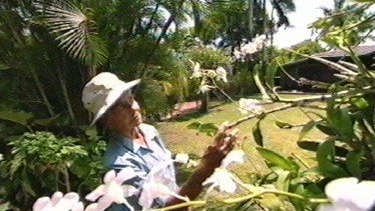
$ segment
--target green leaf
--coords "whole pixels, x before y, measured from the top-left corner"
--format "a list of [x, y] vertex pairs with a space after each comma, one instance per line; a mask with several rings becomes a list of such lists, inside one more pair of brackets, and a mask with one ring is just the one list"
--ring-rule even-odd
[[274, 80], [275, 82], [275, 75], [278, 71], [279, 69], [276, 61], [274, 59], [268, 66], [266, 70], [265, 77], [265, 83], [272, 89], [274, 86], [275, 88]]
[[275, 124], [279, 127], [279, 128], [284, 129], [292, 128], [292, 125], [288, 123], [276, 120]]
[[1, 64], [0, 62], [0, 70], [5, 70], [10, 68], [4, 64]]
[[317, 151], [318, 145], [319, 147], [319, 142], [311, 141], [298, 141], [297, 144], [300, 148], [311, 151], [315, 151], [313, 152]]
[[199, 130], [199, 129], [202, 124], [202, 122], [198, 121], [194, 121], [196, 122], [193, 122], [188, 125], [187, 126], [188, 129], [192, 129]]
[[296, 171], [295, 166], [292, 164], [290, 162], [287, 158], [285, 158], [277, 153], [268, 149], [261, 147], [256, 147], [256, 149], [259, 153], [264, 159], [273, 165], [279, 167], [284, 170], [292, 171]]
[[16, 154], [12, 160], [9, 162], [11, 162], [10, 169], [10, 176], [13, 177], [14, 173], [19, 169], [22, 164], [22, 162], [23, 158], [20, 155]]
[[36, 195], [37, 197], [37, 195], [33, 189], [30, 181], [26, 171], [26, 167], [24, 167], [22, 171], [22, 175], [21, 182], [22, 187], [26, 192], [35, 197]]
[[316, 124], [317, 123], [313, 120], [312, 120], [308, 122], [303, 126], [303, 129], [302, 127], [301, 131], [299, 135], [298, 141], [302, 140], [302, 138], [304, 138], [308, 132], [312, 130]]
[[28, 113], [21, 111], [16, 112], [18, 111], [6, 110], [2, 110], [4, 111], [0, 111], [0, 119], [1, 119], [5, 120], [10, 121], [21, 124], [21, 125], [26, 126], [28, 125], [30, 119], [32, 119], [34, 115], [30, 113]]
[[291, 179], [291, 173], [290, 171], [286, 171], [281, 169], [277, 170], [274, 172], [278, 175], [277, 179], [276, 184], [277, 189], [284, 191], [288, 191]]
[[46, 126], [50, 125], [57, 121], [58, 117], [60, 117], [61, 114], [57, 114], [59, 115], [55, 115], [54, 117], [39, 119], [34, 119], [32, 122], [39, 125]]
[[216, 124], [210, 123], [204, 123], [206, 124], [201, 124], [199, 128], [199, 132], [205, 133], [210, 136], [212, 136], [216, 134], [218, 130], [218, 126], [214, 125]]
[[347, 154], [346, 159], [346, 163], [345, 163], [348, 170], [351, 174], [359, 179], [361, 179], [362, 170], [361, 169], [361, 163], [360, 163], [362, 156], [362, 151], [351, 151]]
[[334, 108], [327, 108], [327, 119], [328, 125], [333, 127], [335, 131], [339, 132], [340, 135], [343, 136], [343, 139], [351, 139], [354, 135], [353, 124], [349, 113], [349, 109], [348, 107], [340, 108], [342, 107], [338, 107]]
[[263, 147], [264, 145], [263, 138], [260, 128], [260, 120], [259, 120], [252, 129], [252, 133], [254, 140], [258, 145]]
[[369, 107], [369, 104], [365, 98], [361, 97], [362, 98], [352, 98], [351, 100], [353, 104], [357, 107], [361, 109], [364, 109]]
[[10, 210], [10, 204], [8, 201], [7, 203], [1, 204], [0, 205], [0, 211], [6, 211]]
[[332, 178], [344, 177], [348, 175], [346, 171], [341, 168], [337, 165], [332, 162], [334, 162], [335, 154], [335, 141], [333, 140], [327, 140], [319, 145], [316, 155], [317, 163], [318, 161], [319, 170], [322, 174], [324, 176]]
[[319, 122], [316, 126], [316, 128], [317, 128], [322, 132], [330, 136], [335, 136], [337, 134], [334, 129], [324, 124], [320, 123]]

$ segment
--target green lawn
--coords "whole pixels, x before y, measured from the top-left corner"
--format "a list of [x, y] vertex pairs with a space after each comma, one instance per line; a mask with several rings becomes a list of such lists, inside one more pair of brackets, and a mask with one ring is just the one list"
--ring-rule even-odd
[[[175, 121], [157, 123], [156, 125], [164, 137], [167, 145], [172, 152], [177, 153], [187, 153], [193, 156], [198, 156], [202, 154], [204, 150], [211, 142], [214, 139], [204, 134], [197, 134], [195, 130], [188, 129], [187, 125], [194, 121], [200, 121], [204, 123], [212, 122], [218, 124], [227, 121], [231, 122], [245, 116], [239, 112], [236, 106], [232, 103], [226, 103], [211, 108], [210, 112], [206, 114], [195, 114], [187, 116]], [[279, 153], [286, 156], [292, 156], [292, 152], [310, 165], [315, 165], [314, 161], [315, 153], [302, 149], [297, 146], [297, 141], [301, 127], [297, 127], [290, 129], [281, 129], [276, 126], [275, 119], [292, 124], [301, 124], [310, 120], [300, 108], [291, 108], [286, 110], [270, 114], [262, 121], [261, 126], [262, 133], [266, 147]], [[239, 125], [237, 128], [240, 129], [239, 137], [239, 141], [242, 141], [242, 147], [247, 154], [248, 158], [246, 163], [236, 167], [235, 171], [241, 178], [245, 179], [248, 174], [254, 172], [266, 172], [266, 167], [263, 161], [257, 153], [255, 149], [256, 144], [253, 139], [252, 134], [252, 128], [256, 121], [256, 118]], [[312, 130], [303, 140], [323, 140], [325, 136], [317, 130]], [[302, 109], [305, 111], [311, 111], [323, 114], [325, 111], [313, 109]], [[272, 104], [265, 106], [266, 110], [281, 104]], [[312, 113], [309, 117], [316, 118]]]

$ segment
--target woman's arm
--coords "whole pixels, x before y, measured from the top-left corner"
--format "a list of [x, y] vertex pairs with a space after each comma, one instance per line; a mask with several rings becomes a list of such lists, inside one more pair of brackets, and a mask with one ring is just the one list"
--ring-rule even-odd
[[[191, 176], [184, 186], [182, 186], [178, 194], [182, 196], [187, 196], [191, 200], [193, 200], [202, 192], [203, 188], [202, 183], [210, 176], [211, 176], [215, 169], [220, 166], [221, 162], [225, 157], [234, 147], [237, 138], [233, 135], [222, 132], [217, 135], [213, 144], [208, 147], [205, 152], [201, 160], [200, 164]], [[171, 198], [165, 205], [168, 206], [178, 204], [185, 201], [175, 198]]]

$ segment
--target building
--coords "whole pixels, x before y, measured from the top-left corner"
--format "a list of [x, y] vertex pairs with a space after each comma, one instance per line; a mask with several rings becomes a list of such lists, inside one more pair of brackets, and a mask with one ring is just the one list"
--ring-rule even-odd
[[[313, 81], [318, 81], [323, 82], [331, 84], [340, 80], [333, 75], [338, 72], [338, 71], [318, 61], [311, 58], [305, 58], [294, 62], [283, 65], [283, 69], [291, 76], [295, 79], [299, 80], [303, 78]], [[280, 73], [279, 84], [283, 90], [315, 91], [323, 91], [323, 89], [314, 87], [309, 85], [302, 85], [293, 80], [281, 71]], [[375, 44], [370, 46], [358, 46], [353, 49], [356, 53], [365, 66], [369, 69], [374, 69], [375, 59]], [[341, 50], [337, 50], [333, 51], [329, 51], [321, 53], [315, 54], [313, 56], [325, 59], [333, 62], [337, 62], [341, 60], [348, 62], [352, 62], [350, 56], [345, 52]]]

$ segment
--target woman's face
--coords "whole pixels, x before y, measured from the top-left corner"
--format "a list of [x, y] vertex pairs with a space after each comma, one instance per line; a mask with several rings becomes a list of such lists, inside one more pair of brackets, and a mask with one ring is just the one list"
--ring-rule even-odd
[[110, 108], [110, 111], [107, 116], [105, 122], [109, 127], [117, 132], [125, 131], [129, 131], [134, 128], [138, 126], [142, 121], [142, 116], [140, 110], [140, 108], [138, 102], [134, 99], [133, 95], [129, 94], [122, 97], [115, 104], [115, 105]]

